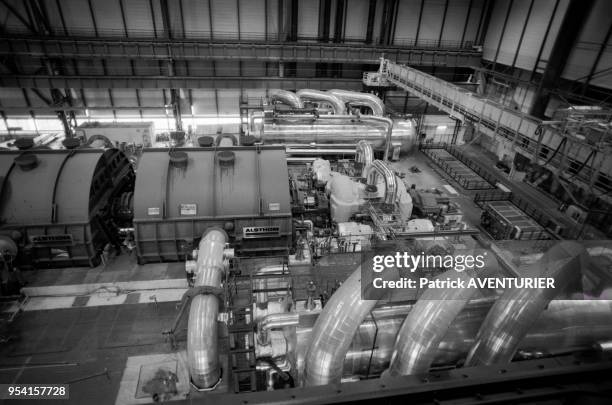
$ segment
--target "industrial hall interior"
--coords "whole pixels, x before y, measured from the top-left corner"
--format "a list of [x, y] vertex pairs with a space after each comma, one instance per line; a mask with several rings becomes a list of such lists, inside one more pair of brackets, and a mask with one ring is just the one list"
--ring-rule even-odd
[[612, 404], [612, 0], [0, 0], [0, 404], [42, 403], [134, 405], [162, 402], [181, 404], [489, 404], [602, 405]]

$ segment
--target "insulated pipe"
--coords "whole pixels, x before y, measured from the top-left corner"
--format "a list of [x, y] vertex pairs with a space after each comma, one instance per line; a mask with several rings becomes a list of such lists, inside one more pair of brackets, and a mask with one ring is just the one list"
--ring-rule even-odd
[[[531, 354], [546, 356], [578, 348], [599, 347], [598, 342], [604, 342], [612, 336], [612, 301], [591, 300], [587, 301], [575, 300], [553, 300], [519, 344], [519, 351], [524, 354]], [[366, 320], [359, 328], [344, 362], [343, 376], [356, 375], [378, 375], [389, 366], [394, 343], [404, 317], [400, 312], [395, 318], [377, 319], [376, 323]], [[432, 362], [431, 366], [446, 366], [458, 364], [465, 358], [476, 336], [480, 325], [494, 303], [489, 297], [470, 300], [468, 304], [455, 320], [439, 344]]]
[[330, 105], [334, 111], [334, 115], [342, 115], [346, 114], [346, 110], [344, 102], [339, 98], [331, 93], [318, 90], [306, 89], [301, 89], [296, 93], [301, 102], [306, 101], [311, 101], [324, 102]]
[[301, 100], [296, 93], [289, 91], [279, 89], [274, 91], [270, 94], [269, 98], [271, 102], [278, 101], [286, 105], [296, 109], [300, 109], [304, 107]]
[[[372, 145], [378, 149], [384, 148], [384, 161], [388, 160], [388, 156], [393, 140], [393, 120], [387, 117], [346, 115], [286, 114], [277, 114], [274, 118], [274, 124], [270, 125], [266, 123], [263, 115], [250, 114], [249, 119], [249, 132], [260, 142], [270, 141], [286, 144], [296, 143], [303, 144], [305, 139], [320, 143], [328, 143], [332, 145], [351, 142], [354, 146], [358, 141], [367, 139], [370, 143], [380, 143], [380, 145]], [[417, 136], [412, 132], [402, 128], [398, 128], [397, 142], [408, 151]], [[380, 132], [364, 127], [361, 123], [385, 124], [386, 132], [382, 138]], [[384, 147], [382, 142], [384, 136]]]
[[392, 145], [393, 122], [390, 118], [378, 116], [367, 116], [367, 118], [360, 118], [363, 120], [368, 120], [380, 122], [385, 123], [387, 127], [386, 141], [384, 154], [383, 161], [387, 162], [388, 160], [389, 151]]
[[539, 270], [539, 277], [549, 277], [554, 279], [554, 288], [512, 288], [505, 291], [488, 313], [479, 330], [478, 334], [465, 362], [466, 366], [490, 365], [504, 363], [510, 363], [521, 341], [556, 294], [565, 291], [568, 286], [580, 279], [582, 260], [587, 254], [586, 249], [576, 242], [562, 241], [557, 244], [547, 251], [538, 262], [531, 266], [531, 273], [536, 275]]
[[374, 154], [372, 146], [370, 143], [364, 140], [362, 140], [357, 143], [356, 149], [356, 153], [355, 162], [359, 164], [361, 169], [361, 173], [360, 174], [362, 178], [365, 168], [373, 162], [374, 158]]
[[374, 160], [371, 164], [364, 168], [362, 175], [366, 180], [367, 184], [370, 186], [376, 186], [378, 182], [378, 175], [382, 176], [385, 183], [385, 188], [384, 203], [391, 205], [395, 203], [397, 196], [398, 187], [397, 184], [396, 176], [386, 164], [379, 160]]
[[292, 326], [297, 326], [299, 323], [299, 314], [295, 312], [289, 313], [276, 313], [270, 314], [264, 317], [258, 324], [259, 339], [261, 344], [267, 344], [268, 331], [281, 328]]
[[[467, 288], [451, 288], [441, 289], [429, 288], [423, 293], [409, 314], [405, 319], [397, 335], [388, 372], [390, 376], [406, 375], [422, 373], [428, 371], [438, 350], [439, 345], [452, 323], [464, 308], [471, 297], [478, 289]], [[467, 271], [459, 273], [452, 269], [437, 277], [443, 281], [448, 277], [459, 280], [460, 283], [468, 283], [470, 276]]]
[[332, 89], [327, 91], [329, 93], [339, 98], [346, 103], [352, 105], [361, 106], [365, 106], [369, 107], [372, 111], [374, 116], [383, 116], [385, 109], [384, 102], [378, 97], [372, 94], [345, 90]]
[[[332, 296], [315, 322], [310, 340], [310, 344], [306, 352], [303, 381], [305, 386], [323, 385], [340, 382], [343, 371], [343, 363], [356, 331], [367, 316], [373, 310], [378, 300], [362, 300], [361, 267], [359, 266]], [[387, 269], [383, 277], [397, 278], [397, 269]]]
[[[221, 379], [221, 370], [219, 361], [217, 320], [219, 309], [219, 298], [210, 294], [201, 294], [194, 297], [190, 306], [187, 343], [187, 353], [190, 376], [192, 382], [196, 387], [204, 389], [213, 387]], [[213, 228], [206, 231], [199, 245], [195, 279], [195, 287], [206, 286], [220, 289], [224, 267], [223, 260], [223, 251], [228, 237], [222, 229]]]
[[[478, 288], [468, 288], [469, 279], [475, 276], [474, 272], [465, 270], [461, 272], [451, 269], [435, 278], [442, 280], [457, 279], [465, 288], [447, 288], [443, 289], [431, 288], [425, 290], [411, 311], [405, 319], [397, 336], [388, 373], [391, 376], [417, 374], [428, 371], [436, 355], [441, 342], [447, 333], [451, 325], [467, 305], [470, 299], [478, 292]], [[486, 277], [499, 274], [500, 268], [496, 259], [491, 256], [485, 256], [485, 262], [478, 274], [479, 277]]]

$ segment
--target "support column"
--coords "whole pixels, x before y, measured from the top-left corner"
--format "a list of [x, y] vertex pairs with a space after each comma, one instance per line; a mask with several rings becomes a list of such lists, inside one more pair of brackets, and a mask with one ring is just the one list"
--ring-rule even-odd
[[541, 80], [535, 94], [534, 101], [530, 114], [539, 118], [545, 118], [544, 114], [550, 99], [550, 90], [556, 86], [566, 66], [567, 61], [574, 44], [578, 38], [594, 4], [594, 0], [570, 0], [570, 2], [552, 49]]

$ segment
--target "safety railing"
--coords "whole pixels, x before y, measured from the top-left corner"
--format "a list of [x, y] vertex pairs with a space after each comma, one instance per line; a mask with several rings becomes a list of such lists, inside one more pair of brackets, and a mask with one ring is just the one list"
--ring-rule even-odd
[[608, 192], [612, 190], [612, 175], [607, 172], [600, 172], [585, 163], [594, 147], [579, 141], [553, 127], [542, 127], [542, 121], [532, 116], [516, 111], [477, 95], [465, 89], [410, 67], [385, 60], [381, 81], [386, 80], [417, 96], [453, 116], [462, 117], [464, 121], [470, 122], [477, 126], [478, 131], [495, 138], [500, 138], [511, 143], [517, 149], [530, 156], [537, 154], [539, 159], [543, 148], [550, 151], [560, 145], [564, 139], [570, 139], [571, 146], [566, 153], [555, 153], [544, 163], [555, 169], [562, 167], [582, 167], [580, 172], [574, 172], [573, 177], [588, 185], [592, 184], [601, 191]]

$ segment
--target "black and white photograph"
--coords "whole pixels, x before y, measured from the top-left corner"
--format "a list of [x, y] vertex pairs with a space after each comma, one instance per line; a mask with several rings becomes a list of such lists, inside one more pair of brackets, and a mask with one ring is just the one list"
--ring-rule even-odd
[[0, 404], [140, 405], [156, 403], [234, 405], [403, 404], [454, 405], [612, 405], [612, 0], [0, 0]]

